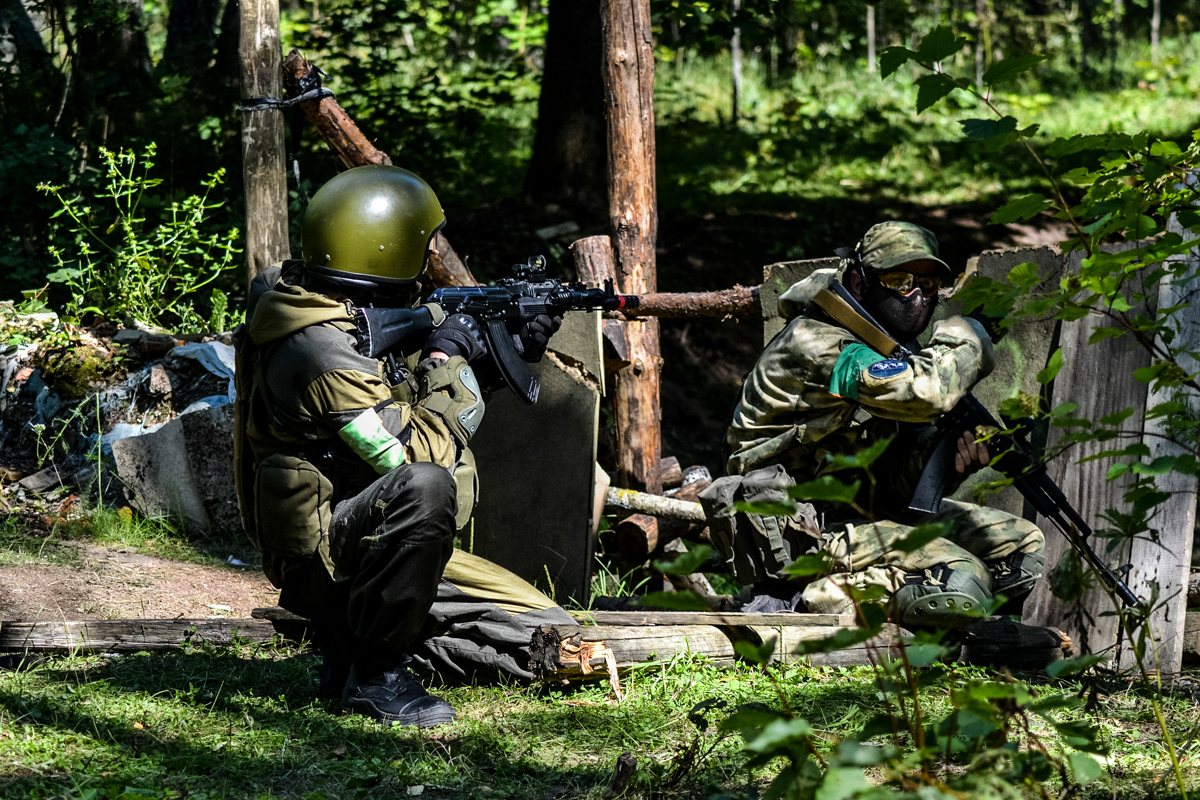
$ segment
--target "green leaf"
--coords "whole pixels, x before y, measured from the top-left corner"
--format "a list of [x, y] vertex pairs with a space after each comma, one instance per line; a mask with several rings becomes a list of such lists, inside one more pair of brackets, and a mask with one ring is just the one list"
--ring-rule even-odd
[[1021, 74], [1031, 69], [1039, 63], [1046, 60], [1047, 56], [1032, 54], [1004, 59], [996, 63], [983, 74], [982, 80], [985, 85], [994, 86], [1014, 79]]
[[638, 606], [647, 606], [660, 608], [673, 611], [688, 611], [709, 612], [713, 610], [711, 606], [704, 598], [689, 590], [680, 592], [659, 592], [649, 593], [641, 597], [638, 602]]
[[984, 119], [968, 119], [959, 121], [965, 136], [969, 139], [981, 140], [990, 138], [1014, 131], [1018, 122], [1014, 117], [1006, 116], [998, 120]]
[[876, 715], [866, 722], [856, 738], [861, 741], [872, 739], [881, 736], [891, 735], [895, 732], [896, 722], [890, 715], [881, 713]]
[[1096, 654], [1087, 654], [1076, 657], [1053, 662], [1046, 667], [1046, 673], [1052, 677], [1064, 677], [1079, 674], [1104, 661], [1104, 657]]
[[802, 655], [825, 652], [832, 652], [850, 648], [867, 641], [879, 633], [878, 627], [871, 628], [843, 628], [836, 631], [833, 635], [819, 639], [802, 641], [794, 652]]
[[1036, 194], [1030, 194], [1007, 203], [995, 212], [990, 219], [990, 224], [1006, 224], [1032, 217], [1053, 204], [1044, 197]]
[[1105, 754], [1105, 748], [1098, 740], [1100, 732], [1099, 727], [1094, 723], [1083, 720], [1074, 720], [1054, 723], [1055, 728], [1066, 744], [1078, 750], [1100, 754]]
[[815, 554], [799, 556], [783, 569], [786, 575], [793, 577], [803, 577], [826, 574], [832, 571], [834, 563], [831, 555], [824, 550]]
[[861, 770], [856, 768], [836, 768], [830, 769], [821, 785], [816, 791], [815, 800], [845, 800], [870, 787], [870, 785]]
[[951, 30], [943, 26], [939, 26], [923, 38], [919, 46], [915, 57], [921, 62], [939, 62], [961, 50], [969, 41], [964, 37], [955, 37]]
[[670, 575], [690, 575], [696, 572], [707, 560], [712, 553], [712, 548], [701, 543], [689, 551], [679, 554], [673, 561], [661, 560], [654, 561], [654, 568], [662, 573]]
[[905, 651], [906, 656], [911, 666], [918, 668], [925, 667], [937, 660], [949, 652], [947, 648], [937, 644], [914, 644], [908, 646]]
[[924, 76], [916, 81], [918, 88], [917, 113], [921, 113], [949, 94], [956, 86], [953, 80], [943, 74], [933, 74]]
[[852, 484], [848, 485], [829, 475], [825, 475], [815, 480], [787, 488], [787, 492], [790, 497], [801, 500], [812, 500], [847, 503], [852, 505], [861, 486], [861, 481], [856, 481]]
[[1080, 152], [1092, 150], [1108, 150], [1113, 141], [1113, 137], [1109, 134], [1080, 134], [1067, 139], [1057, 138], [1046, 147], [1046, 155], [1052, 158], [1058, 158]]
[[766, 726], [759, 735], [747, 744], [746, 749], [755, 753], [776, 752], [781, 746], [808, 739], [813, 732], [811, 726], [803, 719], [775, 719]]
[[867, 469], [885, 452], [894, 437], [884, 437], [874, 442], [866, 448], [858, 452], [848, 455], [830, 453], [827, 457], [830, 471], [837, 471], [854, 468]]
[[892, 548], [901, 552], [911, 553], [925, 546], [934, 540], [947, 535], [949, 526], [944, 523], [935, 523], [916, 526], [906, 535], [892, 544]]
[[1166, 474], [1175, 470], [1177, 459], [1175, 456], [1161, 456], [1156, 458], [1148, 464], [1139, 463], [1132, 466], [1132, 471], [1137, 474], [1150, 475], [1161, 475]]
[[1181, 155], [1181, 151], [1178, 145], [1171, 141], [1157, 141], [1150, 147], [1150, 156], [1176, 156]]
[[736, 653], [750, 662], [761, 665], [769, 664], [776, 648], [777, 637], [773, 637], [759, 645], [743, 640], [734, 642], [734, 649]]
[[1104, 773], [1104, 766], [1092, 756], [1085, 753], [1072, 753], [1067, 757], [1077, 784], [1085, 784], [1100, 778]]
[[1063, 362], [1063, 357], [1061, 347], [1052, 354], [1046, 367], [1037, 374], [1037, 381], [1041, 384], [1048, 384], [1054, 379], [1061, 369]]
[[83, 274], [80, 269], [64, 267], [49, 274], [45, 277], [48, 281], [56, 283], [65, 283], [78, 278]]
[[1115, 338], [1124, 335], [1125, 329], [1114, 327], [1103, 327], [1095, 329], [1089, 337], [1088, 344], [1095, 344], [1109, 338]]
[[916, 57], [917, 53], [904, 47], [895, 46], [884, 49], [880, 54], [879, 60], [881, 76], [885, 80], [902, 66]]
[[722, 730], [731, 731], [744, 731], [763, 728], [778, 720], [784, 719], [783, 715], [760, 704], [756, 703], [738, 707], [737, 711], [721, 722], [718, 727]]
[[1129, 470], [1131, 465], [1118, 463], [1109, 468], [1106, 474], [1106, 480], [1111, 481], [1116, 479], [1127, 473]]

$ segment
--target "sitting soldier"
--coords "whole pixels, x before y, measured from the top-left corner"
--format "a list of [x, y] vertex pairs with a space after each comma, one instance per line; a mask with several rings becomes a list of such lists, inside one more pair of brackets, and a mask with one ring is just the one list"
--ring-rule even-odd
[[[936, 517], [908, 510], [908, 503], [937, 435], [933, 424], [993, 369], [993, 343], [982, 321], [958, 316], [935, 323], [926, 347], [913, 342], [930, 325], [940, 290], [955, 274], [938, 256], [937, 240], [930, 231], [906, 222], [884, 222], [869, 229], [853, 251], [843, 249], [840, 268], [819, 270], [790, 288], [779, 300], [787, 325], [767, 346], [747, 378], [727, 436], [729, 478], [710, 487], [704, 499], [710, 516], [731, 520], [713, 528], [714, 539], [741, 583], [752, 585], [755, 599], [746, 610], [796, 609], [817, 613], [842, 613], [853, 608], [847, 588], [880, 587], [891, 604], [893, 620], [909, 627], [956, 627], [970, 624], [996, 593], [1015, 599], [1027, 594], [1044, 567], [1044, 536], [1034, 524], [1002, 511], [945, 499]], [[812, 481], [835, 471], [834, 457], [858, 454], [885, 438], [891, 440], [885, 453], [867, 471], [841, 469], [835, 476], [845, 482], [863, 480], [856, 503], [871, 519], [847, 505], [817, 502], [808, 518], [752, 515], [733, 521], [728, 511], [734, 499], [779, 498], [787, 484]], [[895, 341], [908, 345], [914, 354], [905, 360], [889, 359], [871, 347], [871, 327], [847, 302], [830, 314], [827, 290], [834, 278]], [[819, 549], [832, 556], [834, 574], [800, 586], [783, 571], [798, 556]], [[988, 449], [968, 432], [957, 441], [956, 483], [989, 462]], [[948, 533], [909, 553], [894, 546], [916, 524], [946, 522]]]

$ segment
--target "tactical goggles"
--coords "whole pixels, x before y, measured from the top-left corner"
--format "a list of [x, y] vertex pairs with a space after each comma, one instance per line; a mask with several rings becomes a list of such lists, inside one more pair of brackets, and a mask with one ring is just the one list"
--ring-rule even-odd
[[939, 275], [919, 275], [900, 270], [895, 270], [876, 274], [882, 287], [906, 294], [911, 291], [914, 287], [919, 288], [926, 297], [932, 296], [942, 288], [942, 281]]

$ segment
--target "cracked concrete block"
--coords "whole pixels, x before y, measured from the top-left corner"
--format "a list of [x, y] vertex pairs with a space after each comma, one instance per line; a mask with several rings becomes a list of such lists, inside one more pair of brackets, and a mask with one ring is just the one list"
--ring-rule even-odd
[[145, 516], [164, 516], [183, 521], [188, 528], [209, 532], [233, 532], [241, 529], [233, 478], [233, 406], [227, 405], [183, 415], [169, 422], [155, 432], [116, 441], [112, 447], [117, 470], [132, 506]]

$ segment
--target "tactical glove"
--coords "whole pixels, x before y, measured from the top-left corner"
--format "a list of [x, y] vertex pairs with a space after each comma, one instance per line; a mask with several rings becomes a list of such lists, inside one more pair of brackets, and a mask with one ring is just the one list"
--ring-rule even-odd
[[515, 347], [523, 360], [533, 363], [539, 362], [544, 354], [551, 336], [560, 329], [563, 319], [561, 315], [551, 316], [543, 314], [524, 324], [518, 333], [513, 337]]
[[452, 357], [461, 356], [469, 363], [477, 360], [488, 353], [482, 334], [476, 321], [466, 314], [456, 314], [447, 318], [429, 337], [426, 343], [423, 358], [427, 358], [433, 351], [441, 351]]
[[973, 319], [981, 323], [991, 340], [993, 344], [998, 344], [1006, 331], [1001, 326], [1004, 316], [996, 316], [986, 313], [982, 307], [967, 314], [968, 318]]

